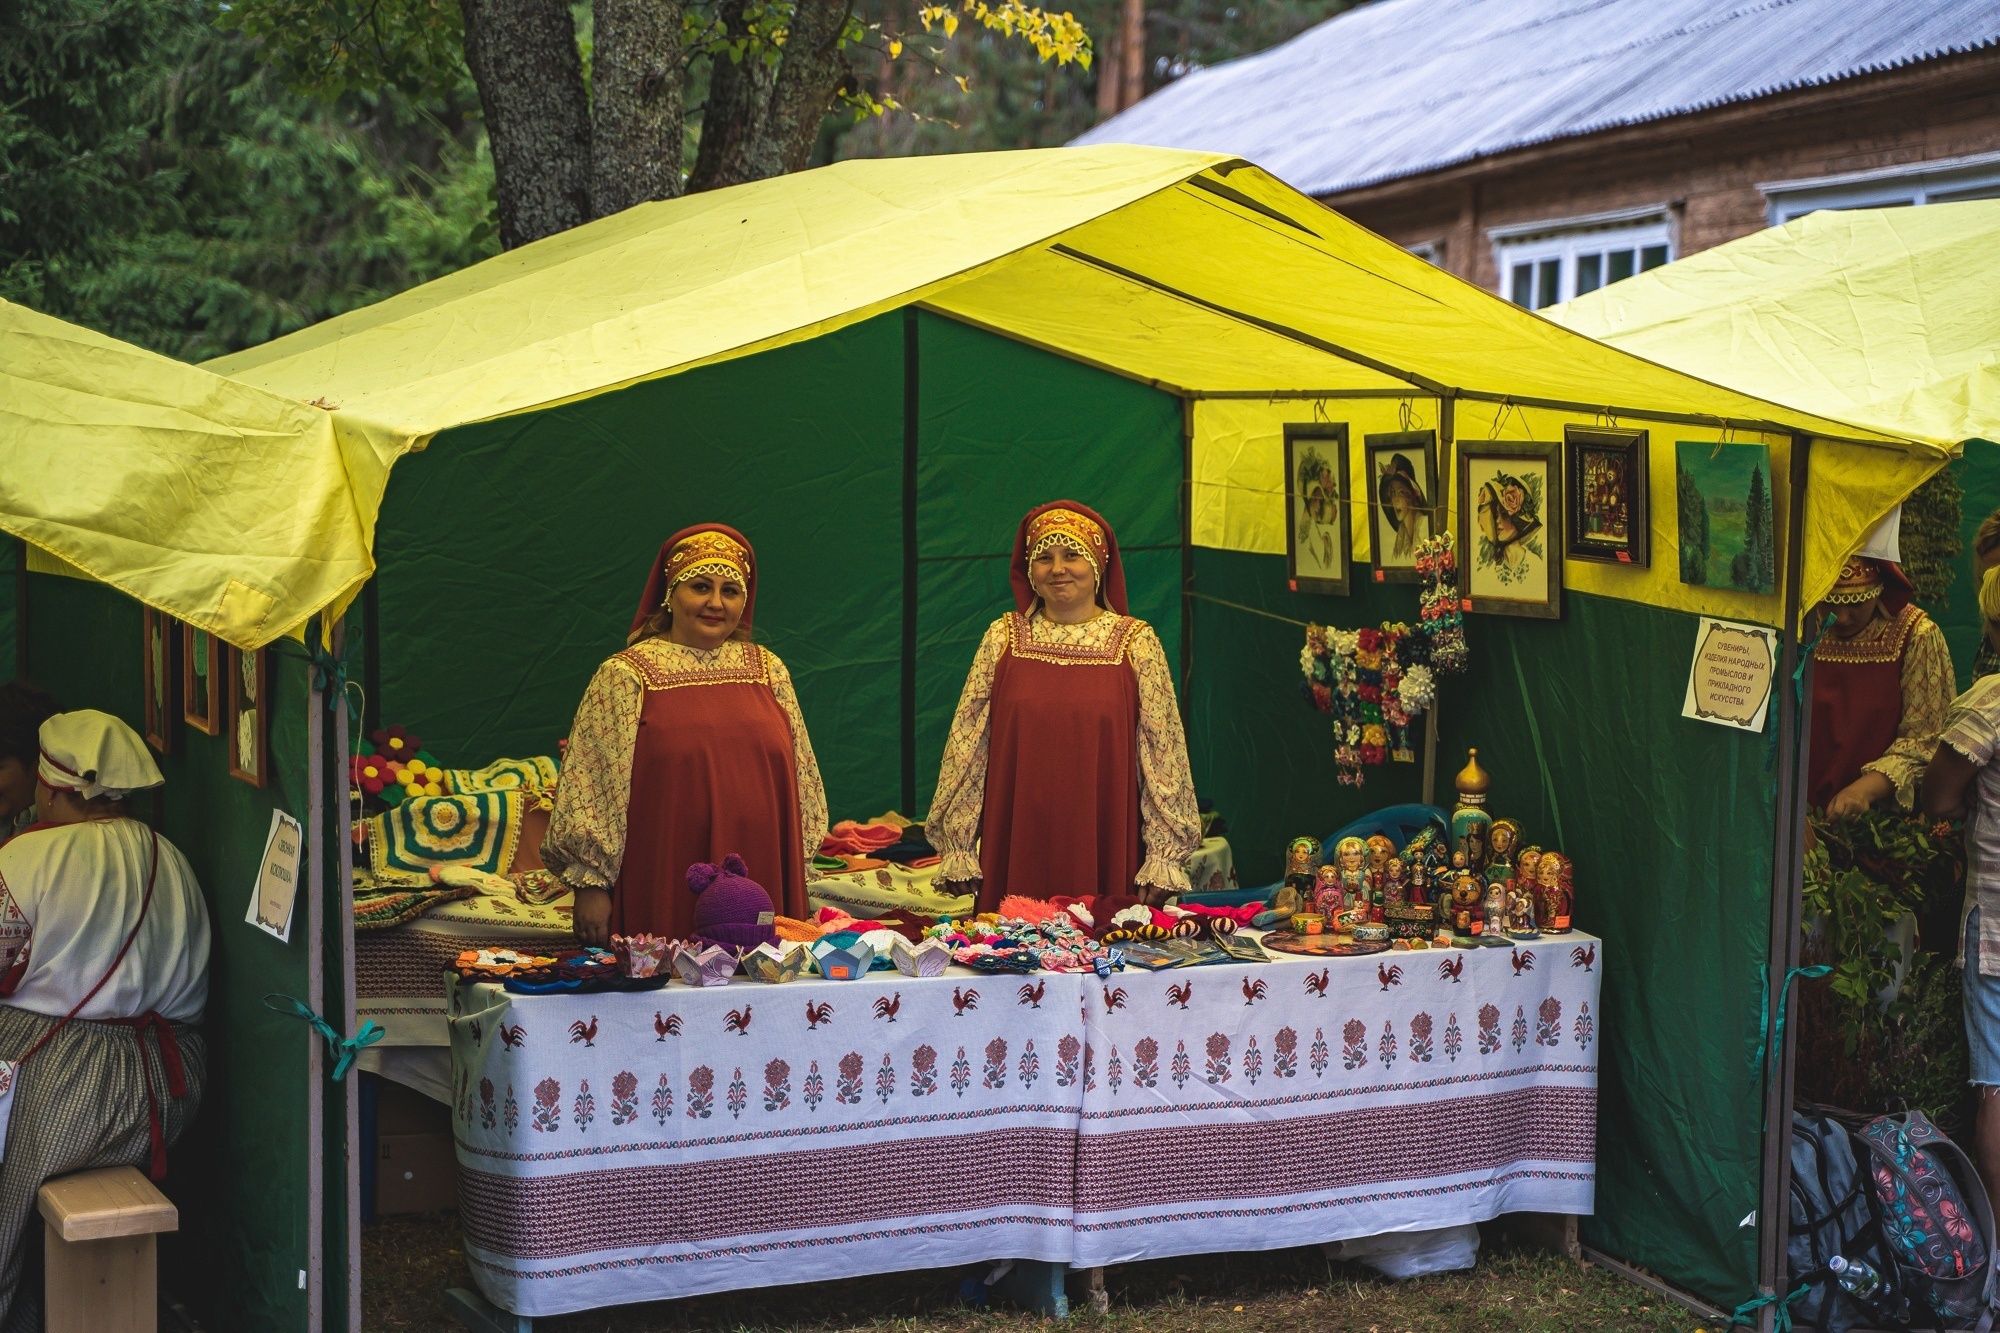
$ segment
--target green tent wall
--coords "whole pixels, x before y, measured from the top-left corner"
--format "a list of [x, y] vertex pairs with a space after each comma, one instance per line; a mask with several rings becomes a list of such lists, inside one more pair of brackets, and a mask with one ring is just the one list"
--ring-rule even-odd
[[[265, 934], [243, 920], [275, 807], [309, 821], [308, 678], [302, 661], [273, 654], [270, 677], [270, 781], [261, 790], [228, 775], [228, 738], [176, 725], [172, 753], [159, 760], [167, 785], [142, 810], [186, 854], [202, 886], [211, 918], [212, 956], [205, 1023], [206, 1083], [199, 1115], [170, 1156], [169, 1194], [181, 1208], [181, 1228], [163, 1239], [162, 1284], [216, 1330], [303, 1329], [310, 1297], [299, 1276], [313, 1266], [310, 1201], [320, 1164], [311, 1154], [308, 1118], [314, 1074], [313, 1038], [303, 1023], [265, 1008], [262, 997], [275, 991], [307, 999], [311, 993], [306, 894], [301, 890], [289, 944]], [[142, 612], [138, 603], [105, 585], [57, 575], [30, 573], [26, 581], [33, 625], [27, 663], [29, 677], [53, 691], [65, 708], [97, 708], [138, 725], [143, 717]]]

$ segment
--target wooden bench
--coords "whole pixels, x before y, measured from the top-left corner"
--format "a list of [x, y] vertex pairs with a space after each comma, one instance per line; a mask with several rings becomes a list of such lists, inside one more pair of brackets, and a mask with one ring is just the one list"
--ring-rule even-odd
[[140, 1171], [128, 1166], [79, 1172], [44, 1182], [38, 1193], [38, 1208], [46, 1224], [45, 1273], [45, 1328], [48, 1333], [157, 1333], [157, 1233], [178, 1230], [178, 1209]]

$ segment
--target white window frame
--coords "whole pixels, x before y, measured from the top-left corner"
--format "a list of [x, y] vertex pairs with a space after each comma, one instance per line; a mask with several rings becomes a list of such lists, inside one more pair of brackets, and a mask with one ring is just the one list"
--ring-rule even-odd
[[[1667, 204], [1488, 229], [1497, 273], [1497, 294], [1513, 302], [1513, 269], [1522, 264], [1535, 265], [1534, 288], [1526, 308], [1539, 309], [1577, 297], [1580, 260], [1622, 249], [1634, 251], [1634, 273], [1641, 271], [1639, 254], [1649, 248], [1665, 246], [1667, 263], [1679, 256], [1675, 211]], [[1553, 300], [1539, 302], [1542, 264], [1556, 263], [1556, 288]], [[1597, 287], [1609, 285], [1601, 264]]]
[[1760, 184], [1758, 188], [1766, 199], [1769, 226], [1781, 225], [1814, 211], [1924, 205], [1962, 200], [2000, 197], [2000, 151], [1858, 172]]
[[1442, 242], [1435, 240], [1414, 243], [1406, 247], [1408, 252], [1430, 263], [1435, 266], [1440, 264], [1440, 250]]

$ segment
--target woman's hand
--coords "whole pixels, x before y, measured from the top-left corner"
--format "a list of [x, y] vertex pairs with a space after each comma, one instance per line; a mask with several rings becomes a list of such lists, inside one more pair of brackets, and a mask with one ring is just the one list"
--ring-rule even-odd
[[574, 932], [582, 944], [601, 948], [608, 947], [608, 925], [611, 912], [611, 895], [605, 889], [583, 887], [575, 889], [572, 919]]
[[1165, 905], [1167, 899], [1174, 891], [1157, 885], [1143, 884], [1137, 886], [1137, 896], [1142, 904], [1149, 907], [1160, 907]]
[[1894, 787], [1890, 780], [1880, 773], [1866, 772], [1840, 791], [1828, 802], [1827, 815], [1830, 819], [1845, 819], [1860, 815], [1879, 802], [1894, 796]]
[[938, 880], [937, 885], [937, 892], [943, 896], [970, 896], [976, 898], [982, 883], [980, 879], [968, 879], [966, 880]]

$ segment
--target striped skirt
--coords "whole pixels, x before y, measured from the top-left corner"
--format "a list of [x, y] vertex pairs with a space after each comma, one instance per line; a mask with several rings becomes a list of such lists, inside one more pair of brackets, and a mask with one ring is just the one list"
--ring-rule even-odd
[[[189, 1094], [184, 1098], [171, 1097], [157, 1036], [113, 1024], [77, 1020], [69, 1023], [19, 1071], [0, 1173], [0, 1328], [9, 1333], [35, 1333], [41, 1327], [41, 1289], [37, 1208], [37, 1192], [45, 1180], [79, 1170], [128, 1164], [145, 1171], [152, 1154], [147, 1079], [159, 1106], [167, 1143], [178, 1141], [195, 1115], [205, 1080], [205, 1049], [197, 1028], [174, 1025]], [[0, 1058], [18, 1059], [59, 1019], [0, 1004]]]

